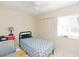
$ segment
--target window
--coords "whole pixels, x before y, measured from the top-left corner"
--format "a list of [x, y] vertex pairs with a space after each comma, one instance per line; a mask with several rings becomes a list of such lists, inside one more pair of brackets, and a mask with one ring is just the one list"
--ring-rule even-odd
[[79, 15], [69, 15], [71, 16], [66, 16], [58, 17], [57, 24], [57, 36], [79, 36]]

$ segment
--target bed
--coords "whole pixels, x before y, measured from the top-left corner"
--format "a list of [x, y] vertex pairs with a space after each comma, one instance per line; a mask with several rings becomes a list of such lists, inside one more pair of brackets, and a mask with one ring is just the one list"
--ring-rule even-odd
[[8, 40], [4, 41], [0, 41], [0, 57], [4, 57], [14, 52], [16, 52], [16, 48], [14, 44], [14, 41], [12, 40]]
[[31, 57], [47, 57], [51, 52], [52, 54], [52, 52], [54, 49], [55, 48], [53, 43], [43, 39], [36, 37], [32, 37], [32, 32], [30, 31], [24, 31], [26, 32], [21, 32], [19, 35], [19, 40], [20, 38], [19, 42], [19, 46], [27, 53], [29, 53], [27, 54]]

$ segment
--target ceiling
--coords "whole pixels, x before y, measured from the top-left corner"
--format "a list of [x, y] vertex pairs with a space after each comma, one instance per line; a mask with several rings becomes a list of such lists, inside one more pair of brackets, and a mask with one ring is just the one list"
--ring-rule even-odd
[[32, 14], [37, 15], [42, 13], [47, 12], [51, 10], [55, 10], [61, 8], [74, 4], [78, 3], [78, 1], [0, 1], [0, 7], [4, 7], [14, 9], [19, 10], [23, 12], [28, 12]]

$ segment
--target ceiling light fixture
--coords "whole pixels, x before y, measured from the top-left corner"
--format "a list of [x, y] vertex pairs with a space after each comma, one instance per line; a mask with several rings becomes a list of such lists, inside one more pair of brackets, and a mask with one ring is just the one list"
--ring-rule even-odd
[[33, 8], [36, 10], [40, 10], [40, 8], [36, 6]]
[[34, 4], [33, 8], [38, 11], [39, 10], [41, 9], [42, 11], [42, 8], [46, 7], [48, 4], [48, 2], [33, 2], [33, 6]]

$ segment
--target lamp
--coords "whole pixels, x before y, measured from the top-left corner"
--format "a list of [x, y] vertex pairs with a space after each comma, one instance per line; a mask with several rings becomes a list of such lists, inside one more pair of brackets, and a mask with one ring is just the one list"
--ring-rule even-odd
[[11, 32], [10, 33], [9, 35], [13, 35], [14, 27], [10, 27], [7, 29]]

